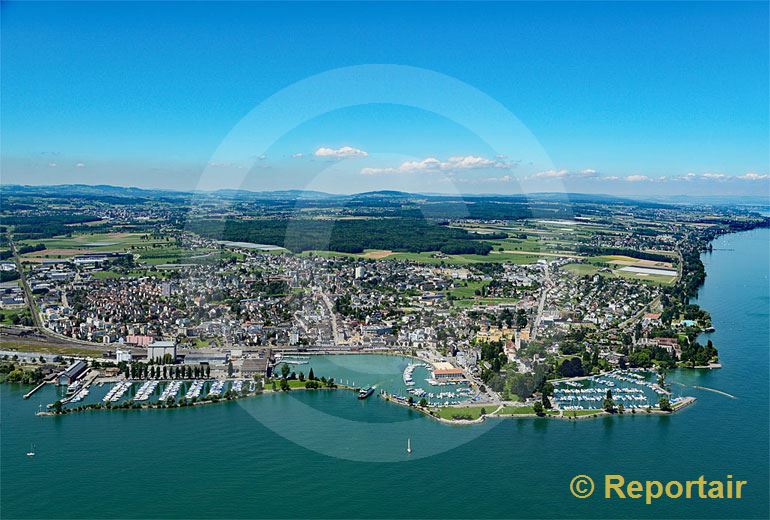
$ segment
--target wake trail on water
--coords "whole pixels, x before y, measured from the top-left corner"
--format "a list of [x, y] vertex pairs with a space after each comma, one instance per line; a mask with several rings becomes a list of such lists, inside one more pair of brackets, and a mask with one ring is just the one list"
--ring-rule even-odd
[[720, 390], [694, 385], [693, 388], [708, 391], [726, 396], [732, 399], [738, 399], [737, 397], [726, 392], [724, 392]]

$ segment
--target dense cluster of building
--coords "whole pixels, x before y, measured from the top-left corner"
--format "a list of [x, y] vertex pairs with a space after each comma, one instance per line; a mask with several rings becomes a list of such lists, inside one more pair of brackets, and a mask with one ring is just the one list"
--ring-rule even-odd
[[[35, 265], [27, 277], [46, 328], [53, 333], [78, 340], [101, 343], [121, 361], [137, 359], [137, 352], [149, 359], [185, 352], [186, 362], [224, 366], [235, 361], [236, 368], [265, 357], [260, 349], [335, 351], [391, 350], [431, 352], [440, 360], [449, 360], [471, 373], [477, 373], [481, 344], [501, 341], [508, 359], [526, 372], [535, 360], [521, 348], [539, 336], [555, 353], [559, 334], [578, 326], [608, 332], [607, 351], [612, 351], [612, 331], [625, 322], [635, 318], [659, 298], [659, 287], [621, 278], [578, 276], [561, 267], [574, 259], [554, 257], [531, 264], [508, 263], [455, 266], [394, 260], [368, 260], [341, 256], [280, 254], [240, 248], [237, 261], [166, 265], [137, 274], [113, 265], [117, 257], [82, 255], [66, 260], [46, 260]], [[211, 248], [212, 244], [196, 236], [185, 237], [190, 248]], [[466, 287], [478, 287], [475, 293], [458, 296]], [[157, 348], [172, 348], [173, 352], [159, 352]]]

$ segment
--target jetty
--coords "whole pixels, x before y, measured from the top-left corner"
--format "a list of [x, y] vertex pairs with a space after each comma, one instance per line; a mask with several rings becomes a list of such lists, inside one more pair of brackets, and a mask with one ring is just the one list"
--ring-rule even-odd
[[48, 381], [43, 381], [36, 386], [31, 390], [25, 394], [23, 395], [23, 399], [27, 399], [29, 398], [35, 393], [48, 383]]

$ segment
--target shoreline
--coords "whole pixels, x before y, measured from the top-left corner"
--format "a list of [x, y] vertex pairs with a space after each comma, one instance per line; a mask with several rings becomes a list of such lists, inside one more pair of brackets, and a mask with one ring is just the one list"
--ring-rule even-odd
[[[537, 419], [578, 420], [591, 419], [624, 415], [671, 415], [693, 404], [698, 399], [689, 396], [672, 406], [672, 411], [664, 411], [654, 407], [649, 410], [645, 409], [640, 412], [628, 411], [622, 413], [610, 413], [601, 409], [580, 411], [589, 413], [582, 413], [578, 415], [570, 415], [568, 411], [550, 409], [541, 415], [535, 413], [507, 414], [500, 412], [505, 408], [504, 404], [490, 404], [494, 410], [475, 419], [448, 419], [440, 416], [437, 412], [438, 408], [423, 408], [415, 404], [410, 405], [387, 395], [377, 394], [380, 398], [387, 402], [414, 410], [430, 418], [442, 423], [452, 425], [467, 425], [480, 424], [489, 419]], [[342, 385], [335, 388], [316, 388], [312, 389], [300, 387], [285, 391], [266, 388], [260, 392], [226, 398], [208, 399], [192, 402], [187, 402], [183, 405], [178, 402], [169, 405], [158, 402], [154, 403], [133, 404], [124, 406], [107, 406], [101, 403], [90, 403], [68, 409], [59, 413], [48, 410], [36, 412], [35, 416], [46, 417], [63, 416], [85, 412], [102, 411], [137, 411], [144, 410], [177, 409], [231, 402], [273, 394], [277, 395], [297, 391], [341, 391], [356, 392], [356, 388]], [[483, 408], [485, 405], [479, 405], [472, 408]], [[527, 407], [525, 403], [520, 403], [522, 407]], [[465, 408], [457, 405], [458, 410]]]
[[[507, 414], [503, 415], [498, 413], [505, 405], [499, 404], [494, 412], [470, 420], [464, 419], [455, 420], [443, 418], [433, 414], [430, 409], [424, 409], [416, 405], [410, 405], [391, 398], [381, 396], [387, 401], [414, 409], [423, 414], [445, 424], [466, 425], [482, 423], [487, 417], [500, 419], [523, 418], [548, 418], [565, 420], [592, 419], [604, 416], [635, 414], [628, 412], [623, 414], [609, 413], [603, 410], [598, 410], [594, 413], [571, 416], [565, 416], [562, 410], [558, 415], [546, 413], [540, 416], [536, 414]], [[267, 393], [282, 393], [265, 387], [261, 393], [222, 399], [199, 401], [181, 406], [176, 403], [172, 406], [143, 404], [138, 407], [131, 406], [125, 407], [105, 407], [99, 402], [97, 406], [89, 407], [85, 404], [81, 410], [58, 413], [48, 411], [35, 413], [39, 416], [49, 416], [66, 415], [83, 411], [160, 409], [165, 408], [180, 408], [231, 401], [253, 397]], [[373, 352], [369, 351], [294, 351], [294, 355], [298, 354], [311, 356], [330, 355], [375, 355], [398, 356], [417, 360], [433, 365], [431, 361], [412, 354], [399, 352], [392, 349]], [[690, 406], [696, 401], [695, 397], [688, 396], [673, 406], [672, 411], [664, 411], [656, 407], [642, 413], [649, 415], [670, 415]], [[677, 370], [713, 370], [722, 368], [720, 361], [703, 366], [685, 367], [676, 367]], [[755, 228], [747, 230], [741, 230], [718, 234], [706, 242], [709, 246], [716, 238], [735, 233], [748, 232]], [[320, 388], [316, 389], [294, 388], [289, 391], [302, 390], [356, 390], [338, 385], [338, 388]], [[577, 378], [563, 378], [555, 381], [571, 380], [575, 381], [585, 379], [592, 376], [582, 376]], [[688, 301], [697, 300], [697, 291], [695, 296], [691, 296]], [[698, 291], [704, 285], [705, 281], [698, 286]], [[700, 251], [699, 259], [704, 252]], [[699, 334], [706, 333], [702, 330]]]

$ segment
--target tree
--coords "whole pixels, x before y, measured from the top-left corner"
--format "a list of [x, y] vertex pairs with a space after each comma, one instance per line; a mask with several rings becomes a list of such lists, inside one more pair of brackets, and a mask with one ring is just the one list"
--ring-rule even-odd
[[409, 396], [408, 400], [407, 401], [410, 407], [411, 406], [414, 404], [414, 400], [412, 396]]
[[483, 416], [487, 414], [486, 410], [483, 406], [480, 411], [480, 415]]
[[51, 409], [52, 407], [53, 412], [57, 414], [62, 412], [63, 406], [61, 400], [58, 400], [53, 403]]
[[285, 379], [289, 376], [290, 372], [290, 369], [288, 365], [284, 363], [281, 368], [281, 374], [284, 379]]
[[423, 398], [419, 401], [419, 405], [422, 409], [423, 408], [427, 407], [428, 403], [428, 401], [424, 398]]
[[286, 392], [290, 390], [290, 387], [287, 379], [281, 379], [280, 384], [280, 390]]
[[311, 367], [309, 372], [308, 379], [311, 380], [315, 380], [315, 377], [314, 372], [312, 367]]
[[559, 373], [564, 377], [579, 377], [585, 375], [581, 359], [578, 357], [574, 357], [569, 359], [564, 360], [559, 368]]
[[544, 408], [542, 403], [538, 401], [534, 403], [533, 408], [533, 410], [537, 416], [542, 416], [544, 415]]
[[662, 411], [670, 412], [674, 410], [673, 409], [670, 402], [668, 398], [664, 396], [660, 398], [659, 402], [659, 406]]
[[608, 389], [605, 398], [603, 402], [603, 406], [604, 410], [610, 413], [614, 412], [614, 402], [612, 397], [612, 393], [610, 389]]
[[298, 377], [299, 381], [305, 381], [305, 376], [303, 372], [300, 372]]

